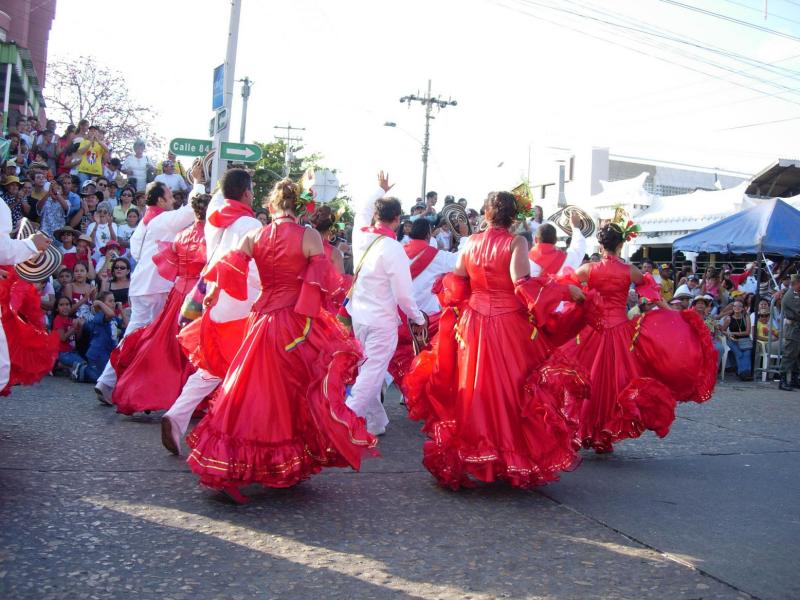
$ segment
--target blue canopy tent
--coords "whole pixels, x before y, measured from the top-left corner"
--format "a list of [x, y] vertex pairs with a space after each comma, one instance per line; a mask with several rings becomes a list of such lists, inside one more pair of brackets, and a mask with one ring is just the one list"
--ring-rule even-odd
[[673, 252], [680, 251], [743, 254], [779, 254], [787, 257], [800, 256], [800, 212], [782, 200], [775, 198], [766, 201], [752, 208], [744, 210], [704, 228], [676, 239], [673, 244]]
[[[764, 254], [777, 254], [786, 257], [800, 256], [800, 212], [779, 198], [772, 198], [752, 208], [741, 211], [711, 225], [675, 240], [673, 244], [673, 254], [678, 251], [743, 254], [757, 254], [755, 275], [756, 281], [760, 281], [761, 265], [764, 260]], [[751, 352], [751, 364], [755, 367], [756, 344], [754, 343]], [[753, 306], [758, 306], [760, 286], [757, 285]]]

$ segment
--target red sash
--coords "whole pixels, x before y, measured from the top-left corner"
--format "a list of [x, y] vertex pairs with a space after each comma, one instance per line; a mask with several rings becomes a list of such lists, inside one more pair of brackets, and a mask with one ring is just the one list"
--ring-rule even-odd
[[382, 225], [372, 226], [362, 227], [361, 230], [363, 232], [367, 232], [386, 236], [396, 241], [397, 237], [396, 232]]
[[165, 209], [152, 205], [147, 206], [143, 219], [143, 223], [146, 225], [154, 218], [164, 212], [165, 212]]
[[213, 212], [208, 216], [208, 220], [213, 226], [221, 228], [227, 227], [239, 218], [243, 216], [254, 216], [254, 212], [251, 206], [239, 201], [225, 199], [220, 209]]
[[423, 240], [411, 240], [404, 248], [408, 258], [412, 261], [410, 267], [412, 281], [417, 278], [434, 259], [439, 249], [433, 247], [427, 242]]
[[566, 253], [556, 248], [553, 244], [543, 243], [539, 242], [529, 251], [529, 258], [535, 263], [540, 266], [542, 270], [541, 275], [556, 275], [563, 265], [566, 259]]

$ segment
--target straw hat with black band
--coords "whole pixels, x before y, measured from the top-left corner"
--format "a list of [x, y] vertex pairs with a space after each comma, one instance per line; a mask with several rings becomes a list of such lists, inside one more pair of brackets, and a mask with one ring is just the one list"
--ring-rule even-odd
[[584, 238], [588, 238], [594, 234], [596, 228], [595, 223], [591, 216], [585, 211], [579, 207], [574, 205], [568, 205], [550, 216], [547, 220], [553, 223], [567, 235], [572, 235], [572, 230], [571, 215], [576, 214], [580, 220], [579, 229]]
[[[462, 237], [469, 237], [472, 233], [470, 222], [465, 208], [455, 202], [444, 206], [440, 213], [439, 219], [441, 225], [446, 226], [451, 233], [453, 240], [453, 247], [458, 249], [458, 243]], [[461, 233], [461, 226], [466, 225], [466, 235]]]
[[[34, 257], [15, 266], [15, 270], [21, 279], [34, 283], [44, 281], [58, 270], [62, 261], [61, 253], [50, 244], [45, 250]], [[21, 240], [29, 237], [35, 233], [35, 229], [32, 223], [28, 219], [22, 218], [16, 238]]]

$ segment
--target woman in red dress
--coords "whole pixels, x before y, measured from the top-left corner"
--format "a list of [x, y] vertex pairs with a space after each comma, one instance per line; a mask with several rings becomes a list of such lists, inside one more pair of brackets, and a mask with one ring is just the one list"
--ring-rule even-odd
[[206, 263], [204, 229], [206, 209], [211, 198], [207, 193], [193, 196], [191, 203], [195, 213], [195, 221], [193, 225], [179, 233], [171, 244], [164, 244], [162, 250], [152, 258], [161, 276], [175, 283], [159, 316], [153, 323], [126, 336], [120, 345], [112, 354], [111, 360], [118, 376], [112, 399], [119, 413], [130, 415], [137, 412], [169, 409], [181, 392], [183, 386], [194, 368], [182, 350], [176, 337], [179, 331], [179, 313], [185, 298], [193, 289]]
[[336, 315], [340, 308], [352, 283], [352, 276], [345, 274], [343, 253], [330, 242], [335, 233], [336, 216], [331, 207], [323, 204], [317, 207], [309, 219], [312, 225], [320, 234], [322, 238], [325, 257], [332, 262], [334, 270], [330, 293], [324, 296], [323, 305], [326, 311]]
[[573, 469], [579, 463], [575, 415], [588, 392], [586, 379], [555, 351], [538, 325], [562, 300], [582, 300], [581, 290], [539, 279], [530, 279], [526, 241], [508, 231], [517, 213], [515, 197], [506, 192], [492, 192], [485, 204], [488, 229], [469, 238], [453, 273], [445, 276], [440, 297], [443, 309], [433, 347], [417, 356], [403, 384], [411, 418], [426, 420], [423, 428], [429, 439], [425, 442], [423, 463], [440, 483], [453, 489], [479, 481], [503, 480], [515, 487], [527, 488], [557, 480], [560, 471]]
[[666, 436], [675, 417], [676, 401], [704, 402], [712, 396], [716, 380], [716, 354], [702, 319], [694, 312], [670, 310], [666, 307], [649, 310], [631, 320], [627, 318], [626, 303], [631, 283], [643, 286], [643, 275], [636, 267], [624, 262], [619, 256], [628, 231], [614, 222], [600, 229], [597, 237], [602, 247], [603, 257], [599, 263], [588, 263], [577, 269], [576, 278], [598, 293], [602, 301], [602, 319], [596, 328], [587, 327], [561, 348], [565, 354], [574, 359], [590, 373], [592, 395], [584, 404], [581, 416], [581, 438], [584, 446], [593, 448], [598, 452], [612, 452], [614, 442], [639, 436], [647, 429], [654, 431], [660, 438]]
[[238, 248], [221, 259], [204, 278], [211, 283], [204, 302], [208, 308], [214, 304], [221, 288], [238, 300], [247, 297], [246, 274], [249, 260], [255, 260], [263, 287], [249, 317], [247, 333], [228, 370], [210, 411], [186, 439], [192, 450], [187, 462], [204, 485], [224, 491], [237, 502], [247, 501], [237, 488], [256, 482], [267, 487], [289, 487], [329, 466], [360, 468], [362, 457], [375, 453], [376, 439], [367, 432], [365, 421], [345, 406], [345, 385], [354, 379], [361, 356], [357, 345], [332, 315], [322, 308], [326, 291], [330, 289], [332, 264], [324, 255], [322, 239], [316, 230], [297, 225], [294, 207], [299, 200], [297, 185], [287, 178], [277, 183], [269, 198], [272, 224], [249, 233]]

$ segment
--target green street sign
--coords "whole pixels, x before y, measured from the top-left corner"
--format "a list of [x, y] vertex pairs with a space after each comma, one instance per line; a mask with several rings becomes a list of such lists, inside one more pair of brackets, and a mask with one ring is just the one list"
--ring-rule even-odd
[[177, 155], [186, 156], [191, 156], [195, 157], [204, 156], [212, 150], [212, 140], [207, 140], [180, 138], [176, 138], [170, 141], [169, 147], [170, 151]]
[[220, 150], [220, 159], [244, 162], [258, 162], [262, 157], [262, 150], [258, 145], [227, 142], [222, 142]]

